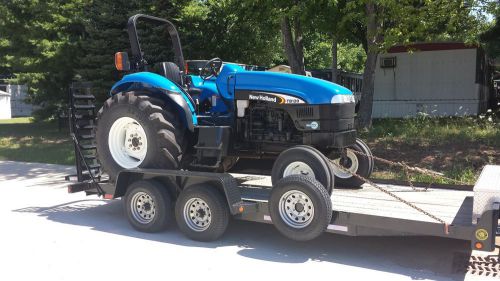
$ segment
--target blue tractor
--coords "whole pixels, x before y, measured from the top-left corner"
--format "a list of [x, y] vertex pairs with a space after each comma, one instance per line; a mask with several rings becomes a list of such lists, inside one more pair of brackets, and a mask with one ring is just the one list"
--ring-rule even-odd
[[[118, 52], [115, 56], [116, 69], [129, 72], [111, 88], [110, 95], [99, 112], [96, 132], [97, 154], [103, 168], [113, 180], [122, 169], [144, 168], [179, 169], [226, 172], [241, 158], [275, 158], [272, 173], [273, 182], [289, 175], [300, 174], [315, 177], [329, 192], [335, 186], [357, 188], [364, 182], [352, 173], [368, 178], [372, 172], [373, 162], [369, 148], [364, 142], [356, 138], [354, 97], [351, 91], [339, 85], [319, 79], [291, 74], [257, 71], [248, 71], [236, 64], [225, 63], [218, 58], [209, 60], [198, 75], [189, 75], [186, 70], [178, 33], [174, 25], [165, 19], [140, 14], [130, 17], [127, 28], [131, 45], [131, 57], [125, 52]], [[164, 26], [172, 43], [174, 58], [173, 62], [147, 62], [138, 37], [137, 24], [144, 21]], [[342, 170], [329, 161], [342, 165]]]

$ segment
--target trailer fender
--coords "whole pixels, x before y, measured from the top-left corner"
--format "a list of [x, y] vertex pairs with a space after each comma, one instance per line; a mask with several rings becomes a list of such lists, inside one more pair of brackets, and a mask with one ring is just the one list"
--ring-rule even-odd
[[110, 92], [110, 97], [118, 93], [128, 91], [140, 91], [149, 92], [153, 94], [158, 94], [163, 98], [177, 105], [178, 108], [184, 112], [184, 120], [188, 129], [192, 132], [197, 124], [197, 116], [195, 110], [195, 106], [191, 101], [188, 95], [180, 86], [164, 77], [155, 73], [147, 72], [140, 72], [132, 74], [126, 75], [118, 82], [114, 84]]
[[209, 185], [217, 189], [223, 194], [227, 201], [231, 214], [235, 215], [239, 213], [239, 207], [243, 205], [241, 194], [236, 181], [231, 175], [220, 173], [200, 172], [177, 170], [149, 169], [133, 169], [129, 170], [124, 170], [119, 173], [116, 179], [115, 190], [112, 198], [118, 198], [125, 195], [129, 185], [136, 181], [143, 179], [143, 180], [152, 179], [162, 180], [176, 184], [175, 188], [170, 187], [172, 189], [179, 191], [192, 186], [199, 185]]

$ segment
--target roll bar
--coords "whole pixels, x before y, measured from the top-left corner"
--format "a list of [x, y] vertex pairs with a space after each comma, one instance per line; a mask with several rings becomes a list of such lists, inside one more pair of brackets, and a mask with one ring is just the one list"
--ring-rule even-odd
[[178, 66], [181, 71], [185, 71], [185, 64], [178, 32], [174, 24], [169, 21], [168, 20], [152, 16], [141, 14], [137, 14], [130, 17], [127, 24], [127, 28], [130, 42], [131, 46], [132, 56], [133, 56], [132, 61], [134, 69], [142, 70], [145, 66], [146, 62], [144, 59], [141, 49], [138, 37], [137, 30], [136, 26], [139, 19], [149, 22], [153, 23], [157, 23], [158, 25], [165, 24], [168, 32], [171, 38], [174, 51], [174, 61]]

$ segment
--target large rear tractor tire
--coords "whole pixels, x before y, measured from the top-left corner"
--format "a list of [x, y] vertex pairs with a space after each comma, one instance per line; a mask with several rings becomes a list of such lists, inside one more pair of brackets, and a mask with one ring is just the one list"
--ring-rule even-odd
[[[374, 165], [374, 161], [372, 153], [368, 146], [361, 139], [356, 139], [355, 144], [349, 146], [344, 157], [340, 156], [338, 152], [333, 152], [328, 156], [332, 161], [332, 169], [335, 176], [335, 187], [356, 188], [360, 188], [364, 182], [364, 181], [350, 174], [354, 173], [363, 177], [364, 178], [369, 178], [373, 170]], [[343, 170], [333, 164], [335, 163], [344, 167], [347, 171]], [[363, 154], [354, 153], [356, 152], [362, 153]]]
[[118, 93], [107, 100], [99, 112], [96, 133], [96, 142], [98, 158], [104, 171], [108, 173], [110, 180], [114, 180], [119, 172], [124, 169], [139, 168], [152, 168], [179, 169], [183, 153], [185, 128], [181, 123], [171, 106], [151, 97], [146, 96], [136, 92]]

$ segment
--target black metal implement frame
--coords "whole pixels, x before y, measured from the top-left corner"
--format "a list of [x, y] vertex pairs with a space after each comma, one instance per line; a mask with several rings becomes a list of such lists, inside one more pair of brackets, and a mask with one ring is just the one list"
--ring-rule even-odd
[[104, 195], [104, 192], [98, 183], [101, 181], [100, 165], [97, 159], [94, 130], [96, 121], [96, 111], [94, 103], [95, 98], [91, 91], [91, 85], [88, 83], [73, 83], [70, 88], [68, 99], [69, 104], [68, 113], [70, 135], [73, 141], [75, 153], [75, 160], [76, 174], [67, 176], [66, 180], [70, 181], [75, 180], [81, 183], [81, 186], [88, 185], [95, 189], [99, 195]]

